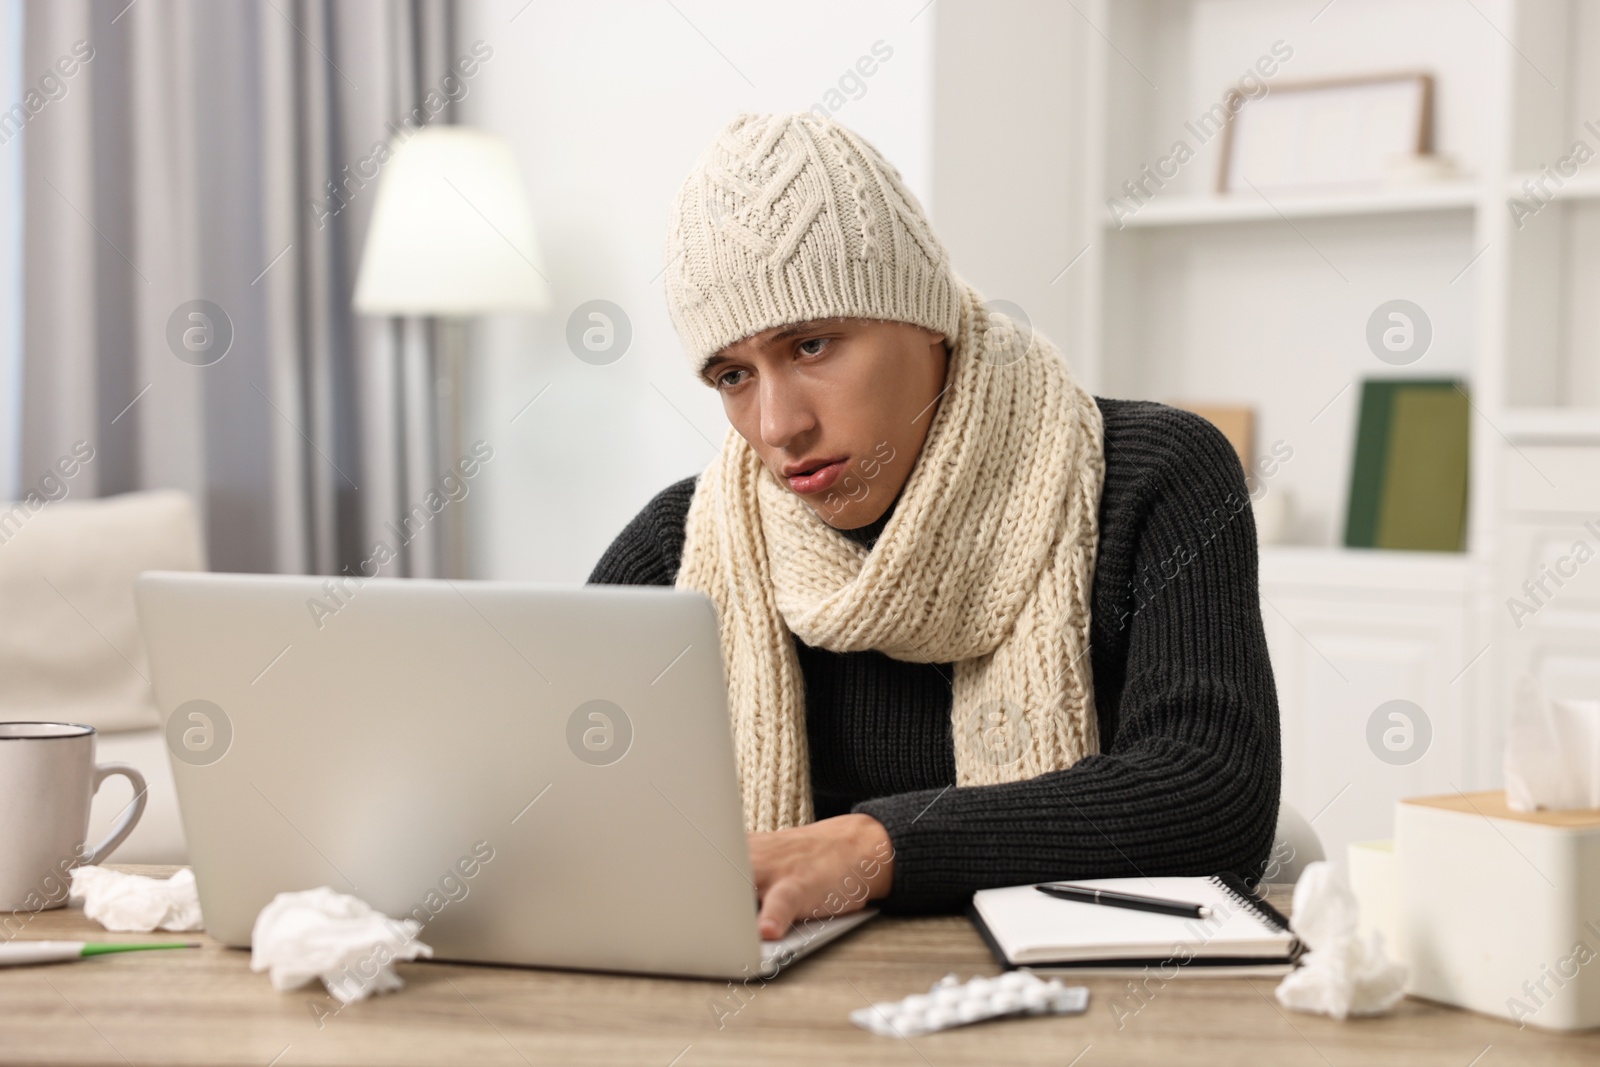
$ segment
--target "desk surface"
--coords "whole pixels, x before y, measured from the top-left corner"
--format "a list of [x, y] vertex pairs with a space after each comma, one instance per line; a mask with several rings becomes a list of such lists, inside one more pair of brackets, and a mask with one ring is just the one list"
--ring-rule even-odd
[[[1087, 1016], [1000, 1021], [903, 1041], [859, 1031], [846, 1018], [855, 1007], [922, 991], [951, 970], [965, 978], [999, 971], [966, 919], [878, 919], [769, 982], [740, 990], [725, 983], [429, 963], [399, 965], [407, 988], [330, 1013], [338, 1006], [316, 986], [281, 995], [248, 967], [249, 956], [194, 934], [199, 950], [109, 956], [77, 963], [0, 969], [0, 1063], [301, 1065], [306, 1064], [617, 1064], [689, 1067], [706, 1064], [877, 1065], [1042, 1064], [1083, 1067], [1101, 1064], [1448, 1065], [1452, 1067], [1497, 1067], [1508, 1063], [1592, 1065], [1600, 1061], [1600, 1033], [1556, 1035], [1407, 998], [1386, 1018], [1342, 1022], [1281, 1011], [1272, 997], [1276, 979], [1152, 979], [1144, 1006], [1129, 995], [1126, 979], [1088, 979], [1092, 1000]], [[140, 941], [152, 935], [108, 934], [74, 908], [36, 914], [17, 937]], [[125, 868], [158, 875], [172, 869]]]

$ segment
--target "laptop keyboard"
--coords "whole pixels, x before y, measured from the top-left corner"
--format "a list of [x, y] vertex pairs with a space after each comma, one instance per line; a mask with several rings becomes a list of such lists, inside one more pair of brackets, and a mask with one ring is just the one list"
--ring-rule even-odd
[[877, 910], [869, 908], [851, 914], [835, 916], [811, 925], [797, 924], [781, 939], [761, 941], [762, 973], [769, 975], [839, 937], [877, 914]]

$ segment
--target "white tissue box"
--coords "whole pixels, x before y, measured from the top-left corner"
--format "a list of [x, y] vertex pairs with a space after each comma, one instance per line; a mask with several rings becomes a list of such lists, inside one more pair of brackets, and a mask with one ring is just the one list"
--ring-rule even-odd
[[1398, 876], [1393, 840], [1352, 842], [1346, 847], [1350, 886], [1359, 906], [1358, 933], [1363, 936], [1374, 930], [1381, 935], [1386, 952], [1393, 958], [1399, 959], [1401, 939]]
[[1399, 880], [1399, 958], [1411, 966], [1407, 993], [1545, 1029], [1570, 1030], [1600, 1026], [1600, 810], [1517, 812], [1508, 808], [1502, 791], [1406, 799], [1397, 806], [1395, 850]]

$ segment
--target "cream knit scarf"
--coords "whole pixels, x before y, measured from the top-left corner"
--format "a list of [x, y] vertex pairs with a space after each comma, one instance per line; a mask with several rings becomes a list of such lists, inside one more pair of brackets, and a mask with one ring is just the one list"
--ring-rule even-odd
[[955, 663], [952, 721], [958, 787], [1014, 781], [1067, 767], [1098, 748], [1089, 649], [1090, 601], [1098, 539], [1098, 510], [1104, 470], [1101, 415], [1095, 401], [1072, 377], [1058, 350], [1041, 334], [1022, 336], [1008, 317], [987, 310], [974, 290], [961, 283], [961, 323], [947, 369], [947, 384], [923, 447], [891, 517], [871, 552], [837, 532], [771, 474], [742, 437], [730, 429], [720, 454], [700, 477], [690, 506], [678, 586], [708, 594], [717, 610], [747, 829], [767, 832], [813, 821], [802, 678], [791, 633], [812, 646], [840, 652], [875, 649], [903, 661]]

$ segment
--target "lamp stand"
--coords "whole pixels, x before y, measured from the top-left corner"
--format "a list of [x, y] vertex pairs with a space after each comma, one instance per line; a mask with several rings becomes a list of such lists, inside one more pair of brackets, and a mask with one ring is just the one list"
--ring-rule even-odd
[[[441, 474], [453, 471], [465, 454], [466, 365], [467, 321], [462, 317], [439, 316], [433, 318], [435, 342], [435, 405], [437, 454], [437, 466]], [[438, 572], [444, 578], [467, 578], [467, 547], [465, 499], [448, 503], [442, 514], [437, 558]]]

